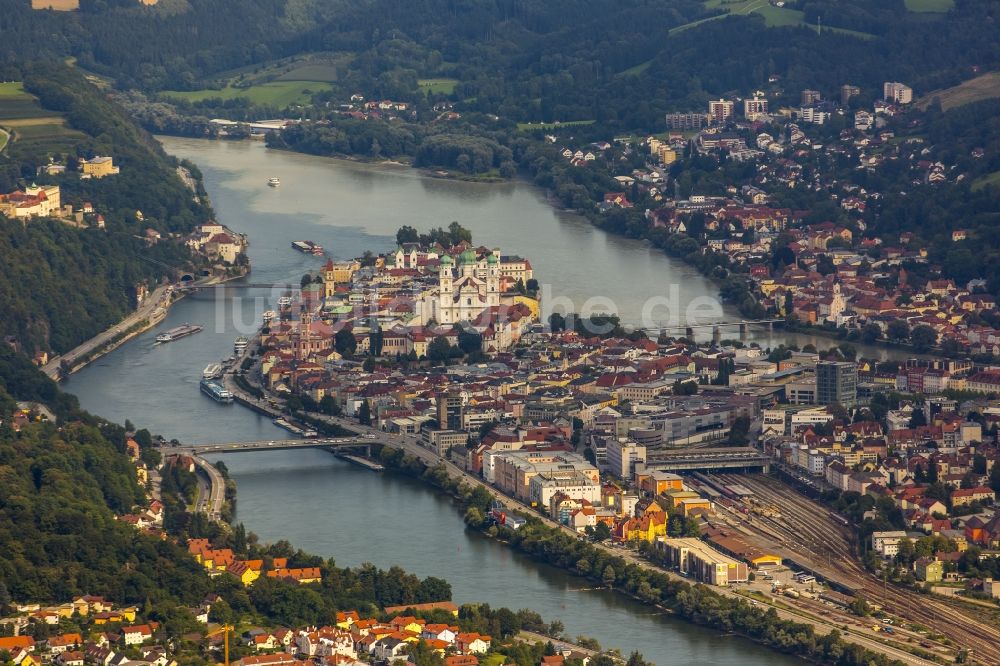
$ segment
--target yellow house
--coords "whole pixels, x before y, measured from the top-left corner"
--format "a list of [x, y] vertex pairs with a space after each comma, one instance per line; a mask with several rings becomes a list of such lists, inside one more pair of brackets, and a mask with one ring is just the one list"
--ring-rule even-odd
[[336, 626], [341, 629], [349, 630], [360, 618], [356, 611], [341, 611], [336, 613]]
[[371, 630], [370, 635], [374, 635], [377, 640], [379, 640], [386, 637], [393, 633], [396, 630], [392, 627], [383, 625], [381, 626], [373, 627]]
[[331, 297], [335, 292], [335, 288], [337, 284], [341, 284], [350, 283], [355, 272], [361, 268], [360, 262], [356, 261], [334, 263], [331, 259], [327, 263], [323, 268], [324, 292], [324, 297]]
[[621, 536], [623, 541], [639, 541], [654, 542], [658, 536], [666, 536], [666, 530], [667, 526], [665, 514], [659, 513], [652, 513], [639, 518], [630, 519], [622, 523], [622, 532]]
[[109, 611], [100, 613], [94, 616], [94, 620], [93, 621], [95, 625], [103, 625], [109, 623], [121, 623], [123, 620], [123, 613], [116, 611]]
[[419, 636], [423, 629], [423, 625], [414, 619], [413, 620], [402, 626], [397, 625], [398, 629], [404, 631], [414, 632]]
[[137, 608], [133, 606], [134, 607], [126, 607], [121, 609], [120, 612], [123, 618], [124, 618], [129, 622], [135, 622], [137, 614]]
[[514, 297], [514, 304], [522, 304], [529, 308], [533, 320], [538, 320], [539, 316], [539, 310], [540, 308], [538, 300], [527, 296], [523, 296], [519, 295]]
[[119, 173], [119, 167], [114, 166], [112, 157], [104, 156], [95, 156], [92, 160], [81, 160], [81, 167], [83, 174], [87, 175], [93, 178], [101, 178]]
[[[226, 571], [238, 579], [244, 587], [249, 587], [261, 574], [262, 560], [255, 560], [253, 561], [235, 561], [227, 567]], [[258, 563], [256, 567], [253, 564]]]

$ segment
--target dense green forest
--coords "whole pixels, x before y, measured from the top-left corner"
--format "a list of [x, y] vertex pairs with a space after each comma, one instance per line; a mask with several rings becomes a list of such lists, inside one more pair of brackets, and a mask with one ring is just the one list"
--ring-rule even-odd
[[[0, 217], [0, 304], [6, 315], [0, 320], [0, 335], [13, 336], [28, 353], [40, 349], [64, 352], [120, 320], [135, 304], [135, 288], [141, 281], [151, 285], [170, 272], [167, 268], [184, 266], [192, 260], [186, 248], [176, 241], [148, 245], [143, 239], [146, 228], [154, 228], [163, 234], [186, 233], [213, 215], [211, 209], [199, 201], [177, 176], [173, 160], [165, 155], [159, 144], [83, 76], [79, 70], [59, 64], [7, 67], [4, 75], [22, 81], [26, 90], [35, 95], [44, 110], [62, 114], [69, 125], [85, 134], [70, 154], [40, 154], [21, 148], [15, 140], [0, 157], [0, 191], [5, 192], [36, 182], [60, 184], [62, 202], [78, 208], [87, 201], [104, 217], [106, 230], [76, 228], [57, 221], [34, 220], [26, 224]], [[63, 176], [40, 175], [36, 169], [54, 159], [72, 166], [78, 159], [111, 154], [122, 172], [114, 177], [84, 180], [70, 174]]]
[[12, 336], [28, 350], [39, 348], [64, 351], [91, 337], [122, 318], [135, 304], [134, 289], [143, 280], [154, 280], [163, 271], [157, 265], [138, 260], [138, 256], [156, 257], [160, 260], [175, 261], [177, 257], [168, 244], [147, 249], [142, 242], [126, 234], [108, 234], [95, 230], [77, 230], [57, 221], [42, 220], [23, 225], [18, 221], [0, 219], [0, 295], [0, 307], [5, 313], [0, 322], [0, 335]]
[[[84, 1], [78, 13], [33, 12], [21, 0], [1, 0], [0, 31], [7, 36], [5, 52], [22, 58], [74, 55], [83, 67], [114, 77], [120, 87], [148, 90], [197, 88], [223, 73], [249, 72], [274, 59], [306, 52], [350, 54], [351, 58], [334, 76], [337, 87], [355, 87], [373, 97], [415, 97], [417, 77], [448, 76], [459, 80], [453, 96], [467, 108], [519, 120], [593, 119], [626, 127], [648, 125], [672, 107], [702, 104], [709, 96], [764, 85], [769, 75], [781, 75], [791, 92], [806, 87], [831, 89], [848, 81], [872, 89], [886, 79], [905, 80], [924, 92], [968, 77], [968, 67], [996, 62], [999, 45], [993, 37], [996, 3], [985, 0], [959, 0], [947, 20], [908, 12], [903, 0], [874, 3], [864, 0], [800, 3], [806, 19], [877, 36], [872, 40], [830, 31], [820, 35], [805, 27], [767, 28], [762, 16], [732, 16], [671, 33], [671, 29], [721, 12], [695, 0], [588, 1], [584, 11], [572, 0], [366, 0], [362, 2], [306, 0], [290, 3], [279, 0], [166, 0], [148, 8], [130, 2]], [[933, 62], [922, 56], [933, 48]]]

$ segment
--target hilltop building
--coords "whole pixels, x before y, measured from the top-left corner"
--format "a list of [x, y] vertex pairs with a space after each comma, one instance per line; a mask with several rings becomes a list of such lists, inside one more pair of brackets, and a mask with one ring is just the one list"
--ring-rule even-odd
[[22, 191], [16, 191], [6, 194], [0, 194], [0, 215], [13, 219], [21, 219], [35, 217], [42, 217], [57, 216], [61, 205], [60, 200], [60, 189], [58, 185], [38, 186], [34, 184]]
[[81, 160], [79, 165], [84, 178], [101, 178], [112, 175], [116, 175], [120, 173], [120, 168], [114, 165], [112, 157], [106, 156], [96, 156], [89, 160]]

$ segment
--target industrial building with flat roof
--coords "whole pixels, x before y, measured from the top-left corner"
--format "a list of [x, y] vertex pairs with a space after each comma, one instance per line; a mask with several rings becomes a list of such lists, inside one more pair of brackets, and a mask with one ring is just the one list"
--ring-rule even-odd
[[749, 566], [744, 562], [740, 562], [717, 551], [704, 542], [696, 538], [668, 538], [660, 537], [656, 545], [665, 553], [668, 564], [678, 567], [680, 572], [691, 575], [701, 582], [718, 586], [726, 586], [733, 583], [749, 581]]

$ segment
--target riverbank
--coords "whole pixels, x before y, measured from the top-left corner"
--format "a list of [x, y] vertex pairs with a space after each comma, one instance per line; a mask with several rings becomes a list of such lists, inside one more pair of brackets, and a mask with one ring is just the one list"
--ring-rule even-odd
[[[117, 324], [98, 334], [65, 354], [53, 357], [42, 367], [42, 371], [52, 379], [58, 382], [111, 352], [130, 340], [155, 327], [165, 320], [172, 305], [184, 298], [188, 292], [175, 290], [173, 285], [161, 285], [150, 294], [138, 308]], [[216, 286], [245, 277], [250, 273], [250, 267], [241, 267], [239, 274], [223, 276], [212, 276], [205, 280], [193, 284], [198, 287]]]
[[52, 357], [42, 368], [43, 372], [55, 381], [59, 381], [119, 347], [126, 342], [158, 324], [165, 318], [172, 300], [173, 287], [162, 285], [154, 290], [138, 308], [117, 324], [107, 329], [66, 353]]

